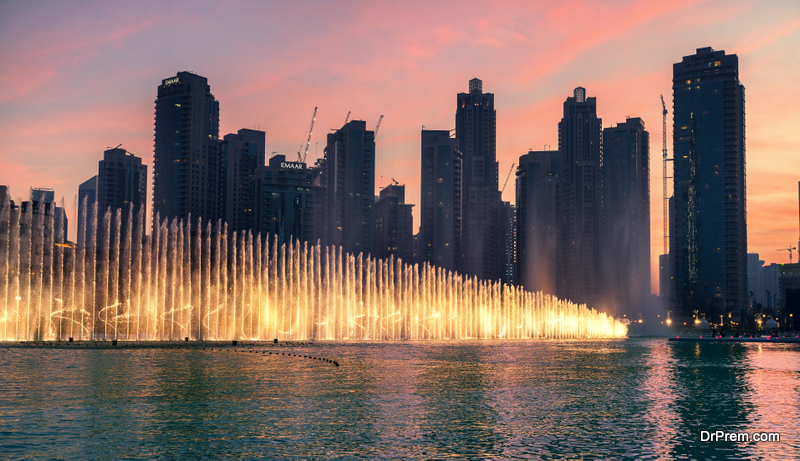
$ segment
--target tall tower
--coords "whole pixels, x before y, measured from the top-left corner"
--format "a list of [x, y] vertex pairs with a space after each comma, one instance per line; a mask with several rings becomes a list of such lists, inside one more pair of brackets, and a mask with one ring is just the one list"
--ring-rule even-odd
[[153, 215], [160, 213], [161, 219], [176, 217], [184, 220], [191, 214], [193, 218], [201, 217], [205, 220], [216, 220], [222, 217], [222, 166], [218, 148], [219, 124], [219, 104], [211, 92], [206, 78], [189, 72], [180, 72], [174, 77], [164, 79], [158, 89], [158, 95], [155, 101], [155, 143], [153, 175]]
[[95, 242], [91, 236], [86, 235], [87, 221], [91, 219], [90, 210], [93, 210], [97, 199], [97, 188], [98, 176], [96, 175], [79, 185], [78, 194], [77, 232], [77, 236], [76, 243], [82, 247], [87, 247]]
[[540, 291], [553, 295], [557, 293], [558, 243], [560, 242], [559, 201], [561, 190], [562, 161], [560, 151], [531, 151], [520, 157], [516, 175], [517, 236], [516, 266], [517, 283], [532, 292]]
[[374, 132], [366, 129], [366, 122], [354, 119], [335, 132], [328, 134], [327, 145], [325, 152], [327, 175], [327, 219], [328, 245], [342, 246], [345, 252], [373, 254], [374, 231], [375, 149]]
[[563, 156], [562, 170], [563, 188], [561, 211], [562, 233], [560, 278], [561, 288], [559, 295], [577, 302], [590, 302], [603, 292], [602, 273], [602, 215], [601, 128], [602, 120], [596, 115], [596, 97], [587, 98], [585, 88], [579, 87], [574, 90], [574, 97], [568, 97], [564, 104], [563, 117], [559, 125], [559, 150]]
[[103, 160], [99, 161], [96, 192], [99, 214], [102, 215], [109, 207], [113, 213], [118, 209], [122, 209], [123, 223], [127, 219], [128, 207], [133, 205], [133, 214], [137, 215], [142, 206], [145, 206], [146, 196], [147, 166], [143, 165], [140, 158], [121, 148], [105, 150]]
[[494, 94], [482, 92], [482, 81], [476, 78], [469, 81], [469, 93], [458, 93], [457, 98], [456, 121], [456, 135], [463, 158], [462, 225], [462, 245], [463, 271], [470, 276], [476, 276], [480, 279], [495, 280], [499, 278], [498, 269], [498, 211], [501, 200], [498, 188], [498, 164], [496, 160], [496, 112], [494, 108]]
[[412, 211], [413, 205], [405, 203], [405, 185], [394, 184], [387, 186], [380, 191], [380, 198], [375, 204], [375, 233], [374, 254], [376, 258], [386, 259], [393, 255], [395, 259], [400, 259], [408, 263], [413, 262], [413, 220]]
[[[277, 235], [279, 244], [287, 243], [293, 240], [308, 241], [313, 237], [312, 230], [314, 189], [312, 185], [312, 172], [304, 163], [287, 161], [284, 155], [276, 155], [270, 158], [268, 166], [260, 166], [256, 169], [253, 180], [254, 198], [253, 203], [254, 233], [260, 232], [263, 238], [269, 235], [270, 239]], [[315, 244], [316, 240], [309, 243]]]
[[449, 130], [421, 130], [421, 184], [420, 199], [421, 203], [420, 218], [420, 260], [453, 271], [462, 271], [461, 263], [462, 249], [461, 243], [462, 233], [462, 199], [463, 161], [457, 138], [451, 137]]
[[225, 135], [223, 140], [220, 144], [220, 153], [222, 157], [223, 173], [223, 189], [224, 193], [223, 208], [224, 221], [228, 223], [229, 231], [242, 231], [254, 228], [255, 191], [254, 186], [254, 178], [257, 168], [265, 165], [265, 132], [257, 130], [241, 129], [237, 133]]
[[683, 320], [691, 320], [695, 311], [711, 320], [730, 313], [732, 320], [738, 320], [747, 304], [747, 244], [745, 178], [745, 106], [744, 88], [738, 77], [738, 57], [708, 48], [698, 48], [695, 55], [685, 56], [682, 61], [673, 65], [674, 210], [671, 208], [671, 225], [676, 235], [671, 237], [670, 252], [674, 269], [676, 313]]
[[498, 269], [500, 280], [503, 284], [513, 285], [517, 285], [516, 268], [516, 225], [517, 215], [515, 205], [509, 202], [502, 201], [498, 210], [498, 261], [499, 265]]
[[649, 183], [649, 134], [645, 129], [645, 123], [639, 118], [628, 118], [625, 122], [603, 130], [603, 222], [605, 247], [604, 264], [605, 284], [611, 305], [618, 308], [609, 312], [620, 317], [624, 313], [630, 314], [640, 310], [650, 292], [650, 206]]
[[[146, 202], [146, 196], [147, 166], [143, 165], [141, 159], [121, 148], [114, 148], [105, 150], [103, 160], [98, 162], [98, 168], [96, 198], [97, 202], [98, 222], [102, 224], [102, 220], [105, 213], [110, 210], [112, 218], [116, 212], [120, 209], [121, 221], [119, 236], [123, 243], [127, 237], [128, 214], [132, 213], [133, 220], [131, 224], [132, 236], [137, 234], [138, 226], [144, 226], [144, 222], [139, 222], [139, 214]], [[108, 235], [102, 225], [97, 225], [97, 241], [101, 242], [106, 235], [110, 236], [112, 242], [116, 241], [117, 234], [114, 228], [109, 229]], [[91, 235], [84, 235], [87, 240], [91, 239]]]

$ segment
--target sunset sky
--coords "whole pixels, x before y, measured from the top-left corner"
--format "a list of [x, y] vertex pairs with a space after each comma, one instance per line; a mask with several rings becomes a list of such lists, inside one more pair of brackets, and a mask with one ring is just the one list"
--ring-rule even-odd
[[[657, 293], [657, 256], [662, 253], [661, 93], [668, 103], [668, 150], [672, 153], [671, 65], [703, 46], [738, 54], [746, 101], [748, 248], [768, 262], [789, 262], [788, 252], [776, 250], [798, 245], [798, 182], [800, 178], [800, 1], [638, 1], [402, 2], [86, 2], [0, 2], [0, 183], [9, 185], [13, 200], [26, 200], [30, 186], [52, 188], [66, 203], [72, 239], [76, 232], [75, 205], [78, 185], [95, 174], [104, 149], [120, 145], [143, 159], [152, 175], [154, 98], [160, 81], [186, 69], [207, 78], [221, 109], [220, 136], [253, 126], [266, 132], [267, 154], [276, 151], [293, 159], [304, 140], [314, 107], [319, 107], [308, 162], [322, 155], [327, 132], [342, 126], [348, 111], [371, 127], [384, 115], [377, 141], [376, 191], [394, 179], [406, 185], [407, 202], [419, 204], [420, 129], [454, 129], [457, 92], [467, 92], [469, 79], [482, 78], [484, 91], [494, 93], [497, 116], [497, 151], [501, 187], [513, 164], [530, 149], [557, 148], [562, 105], [577, 85], [595, 97], [604, 128], [624, 121], [626, 116], [643, 118], [651, 135], [651, 224], [653, 291]], [[514, 175], [503, 193], [504, 200], [514, 201]]]

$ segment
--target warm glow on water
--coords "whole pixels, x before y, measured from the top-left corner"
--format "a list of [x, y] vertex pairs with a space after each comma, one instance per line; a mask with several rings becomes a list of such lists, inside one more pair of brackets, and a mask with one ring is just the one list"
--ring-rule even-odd
[[[319, 342], [302, 346], [259, 344], [236, 347], [192, 343], [185, 348], [103, 349], [0, 347], [0, 428], [0, 452], [8, 458], [282, 458], [291, 457], [500, 458], [545, 457], [558, 458], [800, 459], [797, 389], [800, 385], [800, 349], [795, 345], [669, 343], [664, 339], [618, 339], [612, 340], [348, 342]], [[701, 442], [701, 431], [779, 432], [780, 442]], [[340, 367], [308, 357], [335, 359]]]
[[144, 238], [141, 226], [129, 224], [125, 234], [124, 221], [119, 210], [89, 224], [89, 236], [98, 228], [113, 236], [70, 251], [53, 244], [52, 235], [43, 231], [52, 217], [22, 213], [10, 220], [7, 208], [0, 211], [0, 221], [19, 222], [12, 230], [7, 248], [0, 248], [7, 257], [0, 280], [0, 338], [13, 341], [67, 339], [174, 340], [186, 338], [209, 340], [253, 339], [258, 340], [294, 340], [317, 339], [342, 340], [422, 340], [576, 338], [625, 337], [628, 327], [613, 318], [582, 305], [498, 283], [480, 282], [439, 268], [344, 254], [341, 249], [297, 243], [278, 244], [277, 240], [264, 241], [251, 233], [234, 234], [228, 243], [223, 225], [163, 221], [150, 238]]

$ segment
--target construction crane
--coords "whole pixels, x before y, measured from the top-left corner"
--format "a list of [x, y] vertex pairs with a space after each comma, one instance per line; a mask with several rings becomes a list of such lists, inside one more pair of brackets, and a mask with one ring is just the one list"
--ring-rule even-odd
[[666, 122], [667, 112], [664, 100], [663, 95], [660, 95], [662, 106], [662, 147], [663, 169], [663, 188], [662, 192], [663, 226], [663, 254], [667, 254], [669, 249], [668, 246], [668, 208], [667, 185], [667, 161], [666, 138]]
[[298, 158], [301, 163], [305, 163], [308, 150], [312, 135], [317, 111], [318, 107], [315, 107], [310, 124], [308, 131], [306, 142], [300, 146], [300, 150], [298, 152]]
[[350, 118], [351, 112], [352, 111], [348, 111], [348, 113], [345, 120], [344, 124], [347, 124]]
[[777, 250], [775, 251], [789, 251], [790, 260], [790, 264], [792, 264], [792, 251], [796, 251], [798, 249], [795, 247], [791, 247], [790, 245], [790, 247]]
[[381, 124], [381, 123], [384, 116], [382, 115], [380, 115], [379, 119], [373, 131], [374, 131], [374, 134], [376, 138]]
[[507, 184], [514, 169], [515, 163], [516, 162], [514, 162], [511, 167], [503, 186], [500, 192], [502, 194]]

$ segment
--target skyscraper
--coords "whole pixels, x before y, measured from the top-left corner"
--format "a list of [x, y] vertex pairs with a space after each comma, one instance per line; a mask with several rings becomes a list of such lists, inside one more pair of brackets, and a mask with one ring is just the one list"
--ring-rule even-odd
[[670, 218], [674, 223], [675, 234], [670, 246], [671, 261], [674, 267], [676, 314], [682, 319], [691, 320], [694, 312], [717, 320], [719, 315], [729, 314], [736, 321], [747, 304], [747, 244], [745, 178], [745, 105], [744, 88], [738, 78], [738, 56], [709, 48], [698, 48], [696, 54], [684, 57], [682, 61], [673, 65], [673, 134], [674, 170], [673, 177], [675, 206]]
[[401, 259], [409, 264], [413, 259], [413, 229], [412, 204], [405, 203], [405, 185], [388, 185], [380, 191], [380, 198], [375, 204], [375, 257], [385, 259], [393, 255], [395, 259]]
[[325, 149], [327, 188], [326, 193], [328, 221], [327, 229], [329, 245], [343, 246], [344, 252], [373, 254], [375, 167], [375, 147], [374, 132], [366, 129], [366, 122], [354, 119], [335, 132], [328, 134], [327, 145]]
[[602, 239], [602, 215], [601, 128], [602, 120], [596, 115], [596, 97], [586, 98], [586, 89], [579, 87], [574, 90], [574, 97], [568, 97], [564, 104], [563, 117], [559, 125], [559, 150], [562, 154], [562, 186], [561, 209], [562, 235], [560, 257], [560, 279], [561, 291], [559, 295], [577, 302], [592, 302], [603, 292], [602, 273], [603, 244]]
[[511, 285], [516, 285], [517, 281], [516, 276], [516, 208], [514, 204], [502, 201], [498, 211], [498, 271], [501, 283]]
[[224, 194], [223, 211], [224, 221], [228, 223], [228, 231], [239, 231], [253, 229], [254, 223], [255, 191], [253, 182], [255, 174], [257, 168], [265, 165], [265, 132], [256, 130], [240, 129], [237, 134], [231, 134], [225, 135], [220, 147], [223, 169], [223, 188]]
[[517, 240], [517, 283], [529, 291], [541, 291], [554, 296], [557, 292], [558, 249], [560, 224], [559, 219], [562, 165], [560, 151], [530, 151], [525, 155], [521, 156], [516, 174]]
[[[117, 243], [117, 236], [123, 244], [128, 234], [128, 215], [132, 212], [131, 236], [138, 234], [144, 225], [144, 220], [139, 221], [139, 214], [145, 205], [146, 197], [146, 184], [147, 170], [146, 165], [142, 165], [141, 159], [121, 148], [105, 150], [103, 160], [99, 161], [97, 180], [97, 210], [98, 214], [97, 241], [99, 246], [106, 235], [110, 236], [112, 245]], [[114, 227], [109, 228], [107, 235], [103, 222], [105, 213], [110, 211], [112, 219], [118, 210], [122, 217], [118, 236]], [[87, 241], [91, 239], [92, 235], [85, 235]]]
[[222, 217], [222, 172], [221, 157], [218, 151], [219, 121], [219, 104], [211, 92], [206, 78], [189, 72], [180, 72], [174, 77], [164, 79], [158, 89], [158, 95], [155, 101], [155, 136], [153, 198], [153, 215], [160, 213], [161, 219], [177, 217], [185, 220], [190, 215], [214, 221]]
[[605, 247], [604, 264], [606, 295], [611, 302], [612, 314], [619, 315], [636, 312], [643, 304], [646, 296], [650, 294], [650, 206], [649, 183], [649, 134], [645, 129], [645, 123], [639, 118], [628, 118], [625, 122], [603, 130], [603, 231]]
[[450, 136], [450, 130], [421, 130], [421, 184], [420, 199], [421, 203], [420, 218], [420, 262], [427, 262], [454, 271], [461, 271], [462, 241], [462, 155], [458, 147], [458, 140]]
[[90, 236], [86, 235], [87, 227], [87, 221], [91, 218], [97, 198], [97, 182], [98, 176], [96, 175], [79, 185], [78, 193], [77, 234], [76, 242], [79, 246], [84, 247], [94, 243], [94, 239]]
[[137, 215], [146, 202], [146, 192], [147, 166], [143, 165], [141, 159], [133, 154], [121, 148], [105, 150], [103, 160], [99, 161], [96, 196], [98, 204], [98, 209], [101, 216], [108, 208], [113, 212], [121, 208], [124, 222], [128, 213], [129, 206], [133, 206], [133, 215]]
[[35, 213], [39, 213], [46, 214], [53, 217], [52, 228], [55, 234], [56, 242], [60, 241], [63, 242], [67, 240], [68, 228], [68, 221], [65, 210], [62, 206], [57, 206], [55, 199], [55, 193], [53, 189], [45, 188], [31, 188], [30, 193], [30, 209]]
[[[308, 241], [312, 239], [312, 232], [314, 189], [312, 185], [313, 173], [304, 163], [287, 161], [284, 155], [276, 155], [271, 157], [267, 166], [261, 166], [256, 169], [253, 181], [254, 198], [253, 203], [254, 226], [250, 226], [255, 233], [261, 232], [262, 237], [277, 235], [279, 244], [287, 243], [293, 240]], [[313, 240], [308, 243], [316, 244]]]
[[463, 270], [468, 275], [488, 280], [498, 280], [498, 210], [501, 200], [498, 188], [498, 164], [496, 160], [496, 113], [494, 107], [494, 94], [482, 92], [482, 81], [476, 78], [469, 81], [469, 93], [458, 93], [457, 98], [456, 121], [456, 135], [463, 158], [462, 221], [462, 246]]

